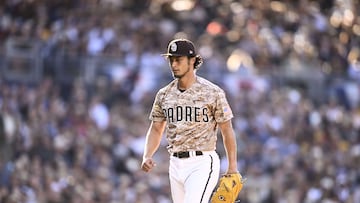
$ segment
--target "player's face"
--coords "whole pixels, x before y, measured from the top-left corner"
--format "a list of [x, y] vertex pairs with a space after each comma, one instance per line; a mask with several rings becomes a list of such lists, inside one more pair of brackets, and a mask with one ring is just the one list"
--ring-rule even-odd
[[170, 56], [169, 59], [170, 69], [171, 67], [172, 73], [174, 78], [182, 78], [192, 70], [192, 66], [191, 61], [187, 56]]

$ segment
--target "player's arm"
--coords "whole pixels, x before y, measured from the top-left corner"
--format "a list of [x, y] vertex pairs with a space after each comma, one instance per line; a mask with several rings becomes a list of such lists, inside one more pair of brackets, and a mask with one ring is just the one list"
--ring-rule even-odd
[[231, 120], [229, 120], [218, 124], [219, 125], [223, 139], [223, 143], [225, 148], [226, 154], [228, 161], [228, 168], [226, 173], [228, 174], [232, 173], [236, 173], [238, 172], [237, 165], [237, 145], [234, 131], [232, 125]]
[[152, 158], [154, 154], [157, 150], [159, 148], [162, 137], [165, 127], [166, 121], [152, 121], [150, 126], [147, 132], [144, 150], [143, 159], [142, 163], [141, 168], [143, 171], [148, 172], [155, 166], [155, 162]]

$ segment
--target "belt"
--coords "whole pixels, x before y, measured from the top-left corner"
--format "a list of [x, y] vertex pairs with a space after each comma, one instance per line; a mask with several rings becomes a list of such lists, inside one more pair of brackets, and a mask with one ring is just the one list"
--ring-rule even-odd
[[203, 155], [203, 152], [201, 151], [182, 151], [180, 152], [174, 152], [172, 155], [178, 158], [187, 158], [197, 156]]

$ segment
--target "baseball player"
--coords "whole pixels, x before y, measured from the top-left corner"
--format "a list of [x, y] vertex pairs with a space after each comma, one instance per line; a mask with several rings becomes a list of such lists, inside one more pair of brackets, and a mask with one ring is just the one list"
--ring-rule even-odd
[[193, 43], [186, 39], [175, 39], [169, 43], [167, 53], [163, 54], [168, 60], [174, 79], [166, 86], [157, 92], [150, 115], [151, 124], [146, 135], [146, 139], [141, 167], [142, 171], [149, 172], [156, 165], [153, 159], [154, 154], [158, 149], [164, 131], [166, 130], [166, 137], [169, 144], [168, 149], [170, 154], [169, 171], [172, 198], [174, 203], [208, 203], [214, 189], [216, 187], [220, 171], [220, 161], [216, 149], [217, 134], [218, 128], [220, 128], [228, 162], [227, 174], [238, 173], [237, 164], [237, 148], [236, 141], [231, 121], [233, 114], [225, 96], [224, 92], [221, 88], [205, 79], [196, 75], [196, 71], [202, 63], [202, 57], [196, 53]]

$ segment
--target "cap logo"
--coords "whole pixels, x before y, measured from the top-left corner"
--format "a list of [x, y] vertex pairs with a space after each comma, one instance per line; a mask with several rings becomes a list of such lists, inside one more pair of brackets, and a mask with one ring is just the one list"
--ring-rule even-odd
[[177, 50], [177, 45], [178, 44], [174, 43], [170, 46], [170, 50], [173, 52], [176, 52]]

